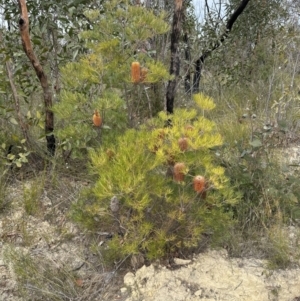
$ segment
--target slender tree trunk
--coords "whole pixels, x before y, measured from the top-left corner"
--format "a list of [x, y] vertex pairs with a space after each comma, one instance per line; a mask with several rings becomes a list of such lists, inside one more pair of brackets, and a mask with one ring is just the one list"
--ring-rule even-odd
[[183, 15], [183, 9], [182, 0], [175, 0], [175, 7], [173, 19], [171, 38], [171, 47], [170, 45], [171, 53], [170, 74], [174, 78], [168, 82], [166, 97], [166, 105], [167, 113], [172, 114], [173, 112], [174, 102], [176, 89], [177, 79], [179, 75], [180, 67], [180, 62], [179, 43], [182, 23]]
[[183, 37], [185, 44], [185, 48], [184, 53], [185, 51], [185, 59], [187, 66], [185, 74], [184, 82], [185, 88], [185, 92], [190, 95], [191, 93], [191, 60], [192, 62], [191, 55], [191, 51], [189, 41], [188, 34], [186, 31]]
[[51, 110], [52, 104], [52, 93], [49, 86], [47, 77], [37, 57], [34, 52], [30, 38], [29, 31], [29, 21], [27, 8], [25, 0], [18, 0], [20, 9], [21, 16], [19, 20], [19, 27], [22, 41], [22, 45], [25, 52], [27, 56], [32, 64], [43, 90], [44, 103], [45, 107], [45, 131], [47, 143], [47, 150], [50, 155], [54, 155], [55, 151], [55, 138], [53, 133], [54, 125], [54, 115]]
[[53, 75], [55, 83], [54, 88], [56, 95], [59, 95], [60, 93], [61, 88], [60, 83], [59, 70], [58, 55], [58, 51], [59, 45], [58, 40], [57, 25], [56, 27], [51, 29], [50, 33], [52, 38], [53, 48]]
[[241, 14], [242, 14], [244, 10], [247, 6], [250, 0], [242, 0], [237, 8], [233, 13], [228, 20], [226, 24], [226, 28], [224, 32], [221, 36], [220, 39], [213, 44], [210, 50], [205, 51], [196, 61], [195, 64], [195, 71], [193, 81], [193, 92], [197, 94], [200, 90], [200, 82], [202, 71], [202, 67], [205, 60], [212, 52], [222, 45], [222, 44], [227, 37], [233, 26], [233, 25]]

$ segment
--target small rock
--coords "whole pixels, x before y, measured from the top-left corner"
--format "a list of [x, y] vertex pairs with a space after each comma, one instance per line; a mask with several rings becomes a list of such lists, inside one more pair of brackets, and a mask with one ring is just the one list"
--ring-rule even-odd
[[120, 207], [120, 203], [119, 199], [115, 196], [114, 195], [111, 199], [110, 204], [110, 208], [113, 213], [114, 213], [118, 212]]
[[192, 262], [191, 260], [187, 260], [178, 258], [174, 258], [174, 260], [175, 264], [180, 265], [184, 265], [188, 264]]
[[124, 277], [124, 281], [125, 285], [131, 286], [135, 284], [135, 275], [132, 273], [131, 272], [127, 273]]
[[198, 290], [193, 294], [196, 296], [201, 296], [202, 294], [202, 290], [200, 290], [202, 289]]

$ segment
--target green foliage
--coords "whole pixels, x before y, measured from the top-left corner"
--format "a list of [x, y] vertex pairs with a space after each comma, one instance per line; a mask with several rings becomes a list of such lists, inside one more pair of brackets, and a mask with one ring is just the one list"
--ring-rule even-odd
[[[99, 146], [101, 142], [110, 141], [124, 130], [131, 121], [139, 115], [138, 110], [150, 106], [150, 102], [147, 106], [141, 98], [150, 99], [145, 88], [136, 86], [131, 83], [130, 69], [132, 61], [139, 60], [142, 66], [148, 70], [146, 82], [150, 83], [160, 82], [169, 78], [168, 72], [161, 62], [157, 61], [154, 55], [145, 49], [148, 40], [167, 31], [169, 26], [164, 21], [165, 15], [161, 14], [157, 16], [149, 10], [141, 7], [127, 5], [125, 9], [121, 1], [110, 1], [105, 3], [104, 14], [94, 10], [87, 11], [86, 16], [93, 25], [93, 29], [83, 32], [81, 36], [89, 50], [78, 62], [71, 62], [61, 69], [64, 87], [60, 96], [60, 101], [52, 108], [58, 119], [56, 134], [64, 150], [72, 150], [72, 156], [79, 156], [91, 147]], [[99, 111], [104, 123], [101, 129], [92, 127], [92, 116], [95, 109]]]
[[[102, 148], [90, 152], [90, 156], [92, 165], [91, 170], [99, 177], [92, 191], [94, 197], [83, 195], [80, 201], [73, 206], [73, 218], [93, 231], [114, 231], [113, 239], [108, 243], [109, 247], [104, 253], [107, 259], [119, 259], [131, 254], [142, 252], [150, 259], [159, 258], [170, 252], [180, 249], [197, 246], [203, 233], [210, 234], [213, 240], [222, 240], [228, 228], [233, 222], [230, 208], [238, 202], [238, 195], [234, 193], [227, 178], [224, 174], [224, 169], [216, 164], [212, 148], [221, 145], [223, 141], [213, 122], [198, 114], [207, 107], [211, 100], [203, 95], [197, 95], [198, 103], [205, 104], [205, 108], [186, 110], [178, 110], [171, 116], [162, 113], [138, 129], [129, 130], [108, 148]], [[196, 193], [193, 188], [193, 179], [195, 175], [203, 175], [206, 180], [206, 188], [204, 193]], [[177, 161], [185, 163], [184, 181], [176, 181], [174, 174], [174, 165]], [[188, 147], [185, 151], [180, 149], [178, 140], [182, 137], [187, 137]], [[118, 199], [119, 205], [118, 210], [114, 210], [111, 203], [114, 198]], [[169, 121], [172, 127], [164, 127]]]
[[[2, 163], [6, 165], [11, 167], [15, 166], [19, 168], [26, 163], [28, 163], [28, 158], [27, 158], [30, 154], [31, 153], [27, 148], [25, 144], [27, 140], [23, 139], [20, 142], [17, 136], [15, 136], [14, 143], [16, 144], [11, 144], [10, 146], [5, 143], [2, 143], [0, 147], [0, 156]], [[8, 150], [11, 149], [10, 151]]]
[[227, 142], [219, 149], [220, 159], [226, 168], [226, 173], [233, 184], [243, 196], [243, 200], [235, 207], [235, 215], [240, 225], [240, 229], [267, 229], [277, 224], [285, 222], [291, 219], [298, 218], [300, 193], [297, 172], [288, 167], [290, 163], [286, 162], [284, 157], [290, 155], [278, 150], [278, 147], [284, 143], [285, 135], [280, 127], [275, 127], [270, 124], [265, 124], [251, 113], [244, 116], [239, 122], [235, 119], [223, 121], [220, 125], [220, 130]]
[[[29, 59], [24, 52], [21, 44], [15, 42], [20, 39], [20, 34], [18, 26], [14, 26], [13, 16], [20, 14], [20, 7], [9, 1], [1, 1], [1, 18], [3, 21], [1, 25], [1, 32], [0, 59], [1, 63], [0, 72], [0, 122], [4, 119], [4, 123], [0, 125], [8, 134], [8, 136], [20, 130], [19, 120], [23, 119], [28, 136], [33, 139], [29, 142], [45, 141], [44, 126], [45, 108], [42, 99], [42, 88]], [[38, 59], [39, 60], [48, 79], [49, 89], [47, 93], [51, 93], [52, 99], [54, 103], [61, 86], [59, 74], [59, 65], [75, 59], [83, 51], [84, 47], [79, 38], [78, 32], [87, 28], [88, 21], [83, 18], [83, 12], [92, 1], [85, 1], [82, 3], [71, 1], [61, 1], [51, 0], [46, 3], [30, 1], [26, 2], [29, 15], [30, 29], [30, 37], [33, 49]], [[11, 64], [12, 76], [10, 80], [5, 69], [6, 63]], [[11, 84], [17, 89], [13, 94]], [[36, 146], [37, 143], [31, 143], [30, 147]], [[19, 118], [15, 117], [19, 114]]]
[[[102, 96], [90, 97], [86, 94], [78, 92], [73, 92], [64, 90], [61, 94], [61, 102], [57, 103], [53, 109], [57, 116], [60, 120], [57, 125], [56, 134], [60, 141], [60, 146], [65, 150], [73, 150], [72, 157], [80, 157], [85, 154], [87, 149], [91, 147], [99, 146], [101, 142], [111, 139], [122, 130], [123, 130], [126, 124], [126, 119], [124, 115], [122, 115], [122, 109], [124, 109], [124, 103], [120, 97], [116, 94], [107, 92], [103, 93]], [[98, 109], [102, 119], [105, 119], [104, 124], [101, 129], [93, 125], [92, 120], [93, 113], [95, 109]], [[102, 138], [102, 130], [104, 134]]]

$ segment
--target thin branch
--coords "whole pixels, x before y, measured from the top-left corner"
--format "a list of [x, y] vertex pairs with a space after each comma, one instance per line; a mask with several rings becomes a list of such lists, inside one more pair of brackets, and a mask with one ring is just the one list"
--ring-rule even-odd
[[208, 18], [209, 19], [211, 23], [213, 23], [213, 19], [211, 15], [210, 9], [208, 3], [208, 2], [209, 1], [205, 0], [205, 8], [207, 12]]
[[199, 92], [199, 86], [201, 77], [202, 67], [205, 60], [212, 52], [222, 45], [222, 44], [228, 36], [229, 32], [231, 31], [234, 24], [238, 18], [243, 12], [244, 10], [247, 6], [250, 0], [242, 0], [240, 4], [228, 20], [226, 24], [225, 30], [224, 32], [221, 36], [212, 46], [209, 50], [204, 51], [204, 53], [199, 57], [195, 63], [195, 72], [193, 82], [193, 92], [195, 93]]
[[183, 36], [183, 40], [185, 44], [184, 52], [185, 56], [185, 60], [187, 65], [186, 71], [184, 76], [184, 80], [185, 92], [189, 94], [190, 96], [191, 92], [191, 63], [192, 59], [191, 54], [191, 49], [189, 41], [188, 33], [186, 31]]

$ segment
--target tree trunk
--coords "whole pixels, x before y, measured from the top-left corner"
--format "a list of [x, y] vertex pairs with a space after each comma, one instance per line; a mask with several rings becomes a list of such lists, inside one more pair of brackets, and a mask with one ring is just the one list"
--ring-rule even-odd
[[221, 35], [220, 39], [213, 44], [210, 50], [205, 51], [199, 58], [195, 63], [195, 71], [193, 81], [193, 93], [198, 93], [200, 90], [200, 82], [202, 70], [202, 67], [205, 60], [212, 52], [222, 45], [222, 44], [227, 37], [233, 26], [233, 25], [238, 18], [242, 13], [247, 6], [250, 0], [242, 0], [240, 4], [228, 20], [226, 24], [226, 28], [224, 33]]
[[174, 78], [168, 82], [166, 97], [166, 105], [167, 113], [172, 114], [173, 112], [174, 103], [177, 80], [179, 75], [180, 67], [180, 62], [179, 43], [181, 28], [182, 24], [183, 12], [182, 0], [175, 0], [175, 9], [173, 18], [171, 38], [171, 47], [170, 45], [171, 53], [170, 74]]
[[47, 77], [39, 61], [34, 52], [30, 38], [29, 31], [29, 21], [27, 8], [25, 0], [18, 0], [20, 9], [21, 16], [19, 20], [19, 27], [22, 41], [22, 45], [25, 52], [27, 56], [32, 64], [38, 78], [40, 82], [43, 92], [45, 111], [45, 131], [47, 143], [47, 150], [50, 155], [54, 155], [55, 151], [55, 138], [53, 133], [54, 125], [54, 115], [51, 110], [52, 104], [52, 93], [49, 86]]
[[185, 74], [184, 83], [185, 87], [185, 91], [189, 96], [191, 93], [191, 62], [192, 60], [191, 55], [191, 51], [189, 41], [188, 34], [186, 31], [183, 37], [185, 44], [185, 51], [184, 49], [185, 55], [185, 59], [187, 66]]

